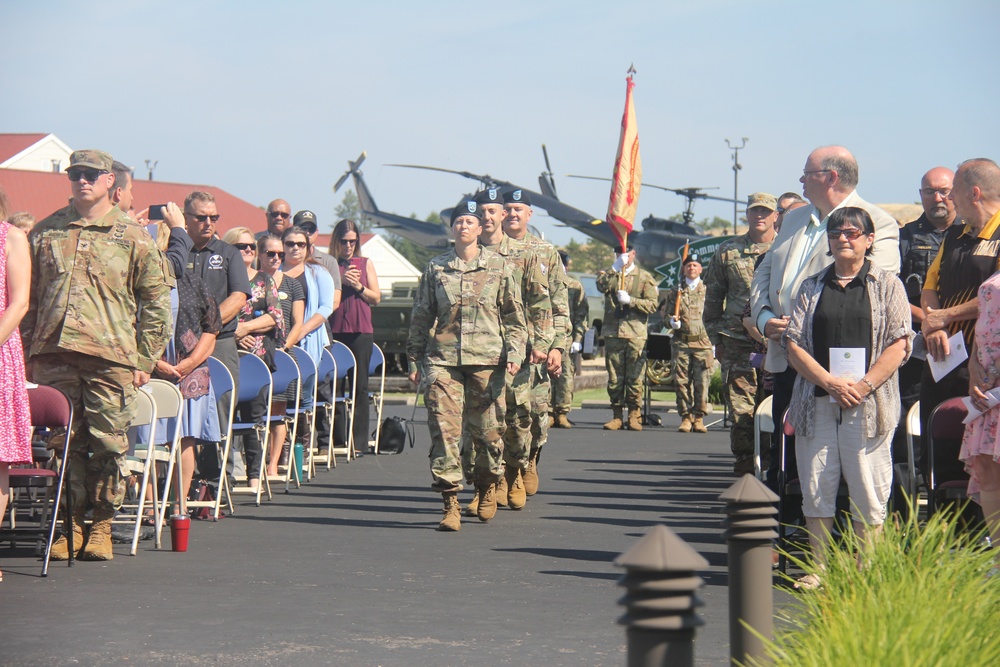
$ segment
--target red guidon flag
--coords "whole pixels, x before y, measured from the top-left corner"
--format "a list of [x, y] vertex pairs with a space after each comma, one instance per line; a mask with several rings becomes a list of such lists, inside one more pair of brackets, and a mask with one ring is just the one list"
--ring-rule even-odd
[[630, 68], [627, 80], [626, 102], [621, 127], [621, 131], [612, 181], [607, 220], [621, 244], [622, 253], [625, 252], [627, 236], [633, 227], [641, 184], [641, 161], [639, 151], [639, 141], [633, 101], [633, 80], [634, 68]]

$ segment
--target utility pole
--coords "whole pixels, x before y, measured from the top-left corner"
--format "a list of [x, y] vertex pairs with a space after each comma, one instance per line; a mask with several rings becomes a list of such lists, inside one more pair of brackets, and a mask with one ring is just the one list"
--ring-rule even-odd
[[145, 164], [148, 171], [148, 180], [151, 181], [153, 180], [153, 173], [158, 163], [158, 160], [152, 160], [146, 159]]
[[736, 234], [738, 218], [738, 203], [739, 199], [738, 192], [738, 172], [743, 168], [738, 159], [739, 151], [744, 148], [748, 140], [748, 137], [742, 137], [742, 142], [740, 146], [736, 146], [732, 145], [729, 139], [725, 139], [728, 148], [733, 150], [732, 159], [733, 157], [734, 185], [734, 193], [733, 197], [734, 201], [733, 226], [733, 234]]

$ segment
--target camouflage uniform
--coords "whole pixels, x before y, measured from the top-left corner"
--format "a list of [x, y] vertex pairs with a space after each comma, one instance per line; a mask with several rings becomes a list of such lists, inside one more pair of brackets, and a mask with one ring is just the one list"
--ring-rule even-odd
[[128, 442], [125, 434], [135, 414], [134, 370], [151, 373], [167, 344], [170, 320], [170, 291], [174, 281], [166, 260], [148, 233], [116, 207], [95, 223], [83, 221], [71, 204], [37, 224], [29, 235], [33, 271], [29, 307], [21, 326], [34, 381], [59, 388], [68, 395], [74, 406], [70, 452], [71, 500], [74, 510], [81, 513], [89, 503], [102, 512], [114, 511], [124, 500]]
[[703, 278], [706, 290], [703, 320], [711, 342], [719, 346], [723, 391], [733, 424], [730, 432], [731, 450], [735, 457], [734, 472], [738, 475], [754, 472], [754, 416], [760, 384], [760, 372], [751, 366], [750, 355], [756, 350], [742, 323], [742, 315], [750, 296], [750, 289], [756, 259], [770, 248], [771, 243], [753, 243], [748, 233], [724, 242], [715, 253]]
[[[548, 349], [552, 340], [552, 313], [547, 280], [540, 267], [537, 254], [529, 247], [503, 234], [500, 243], [484, 247], [500, 255], [509, 267], [520, 288], [522, 313], [528, 328], [528, 336], [522, 368], [516, 376], [505, 375], [505, 404], [511, 408], [503, 411], [502, 417], [506, 425], [504, 433], [504, 462], [521, 470], [527, 465], [531, 441], [530, 389], [528, 381], [530, 371], [528, 361], [531, 349]], [[475, 455], [470, 434], [466, 431], [463, 435], [462, 448], [463, 469], [467, 483], [473, 483]]]
[[[551, 304], [551, 327], [552, 337], [549, 346], [539, 348], [547, 353], [557, 348], [565, 355], [569, 347], [569, 330], [570, 314], [565, 271], [562, 264], [561, 258], [553, 245], [529, 233], [519, 241], [513, 240], [515, 244], [522, 244], [533, 250], [537, 254], [540, 272], [547, 283]], [[549, 417], [549, 400], [551, 393], [550, 377], [545, 362], [533, 365], [528, 374], [531, 406], [531, 443], [528, 461], [536, 461], [540, 450], [547, 441]]]
[[[679, 315], [681, 327], [673, 333], [672, 354], [677, 392], [677, 409], [680, 416], [695, 419], [703, 417], [709, 410], [708, 393], [712, 369], [714, 364], [710, 340], [703, 322], [706, 289], [704, 281], [700, 280], [695, 288], [688, 288], [682, 276], [682, 284]], [[676, 303], [678, 287], [668, 292], [667, 301], [669, 307]]]
[[[586, 332], [589, 319], [589, 307], [583, 286], [577, 279], [567, 276], [567, 291], [570, 313], [569, 343], [577, 342], [581, 343]], [[575, 369], [568, 347], [564, 351], [562, 367], [562, 373], [560, 377], [552, 379], [552, 388], [551, 407], [553, 415], [566, 415], [571, 411], [574, 389], [574, 377]]]
[[424, 271], [413, 308], [407, 346], [408, 359], [422, 369], [431, 440], [432, 490], [451, 494], [462, 489], [460, 446], [464, 425], [471, 432], [475, 454], [475, 484], [492, 485], [498, 481], [502, 471], [505, 365], [509, 362], [522, 364], [527, 332], [520, 305], [520, 289], [510, 268], [501, 256], [481, 248], [479, 254], [469, 262], [463, 261], [452, 251], [433, 258]]
[[[597, 278], [597, 287], [604, 295], [605, 306], [602, 333], [605, 343], [606, 366], [609, 376], [608, 391], [612, 408], [620, 411], [625, 405], [632, 411], [638, 411], [642, 400], [646, 367], [645, 350], [648, 317], [657, 309], [657, 289], [655, 281], [648, 272], [636, 266], [634, 270], [626, 273], [623, 284], [619, 273], [611, 271], [601, 272]], [[631, 297], [630, 304], [623, 306], [619, 304], [617, 294], [623, 288]]]

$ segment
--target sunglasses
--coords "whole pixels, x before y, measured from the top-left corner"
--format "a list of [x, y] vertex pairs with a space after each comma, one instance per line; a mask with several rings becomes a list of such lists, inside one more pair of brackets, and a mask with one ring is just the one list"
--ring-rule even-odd
[[234, 243], [234, 247], [241, 251], [245, 251], [249, 250], [256, 251], [255, 244], [251, 243]]
[[829, 240], [835, 240], [839, 239], [841, 235], [845, 236], [849, 241], [853, 241], [864, 235], [863, 231], [855, 229], [845, 228], [846, 229], [830, 230], [826, 233]]
[[303, 242], [285, 241], [284, 243], [285, 247], [290, 248], [298, 248], [303, 249], [308, 247], [308, 242]]
[[357, 244], [357, 238], [351, 239], [347, 239], [343, 238], [339, 240], [340, 245], [344, 245], [353, 244]]
[[109, 173], [107, 170], [89, 169], [69, 169], [67, 173], [70, 181], [76, 182], [82, 179], [93, 184], [101, 175]]
[[290, 217], [290, 213], [287, 212], [275, 211], [268, 212], [268, 216], [272, 218], [279, 218], [286, 219]]
[[189, 216], [195, 221], [199, 223], [203, 223], [207, 221], [214, 223], [218, 222], [221, 216], [217, 214], [213, 215], [196, 215], [185, 211], [185, 215]]
[[280, 251], [266, 251], [265, 254], [270, 259], [275, 259], [275, 258], [283, 260], [285, 257], [285, 253]]

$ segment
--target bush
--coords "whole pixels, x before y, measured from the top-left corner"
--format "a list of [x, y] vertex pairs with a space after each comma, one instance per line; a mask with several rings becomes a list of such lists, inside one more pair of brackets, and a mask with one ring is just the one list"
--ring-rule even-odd
[[708, 398], [709, 402], [716, 406], [722, 406], [724, 403], [724, 399], [722, 393], [723, 388], [722, 377], [720, 368], [716, 368], [712, 373], [708, 394]]
[[855, 555], [860, 546], [857, 536], [848, 529], [843, 541], [829, 550], [825, 571], [813, 563], [794, 561], [805, 570], [821, 577], [823, 585], [819, 590], [795, 592], [796, 600], [779, 618], [778, 626], [783, 628], [768, 649], [776, 666], [821, 667], [880, 665], [926, 667], [946, 665], [1000, 665], [1000, 643], [995, 634], [1000, 624], [1000, 575], [987, 577], [994, 570], [994, 553], [981, 547], [983, 533], [960, 533], [955, 515], [941, 512], [921, 527], [912, 519], [898, 526], [889, 521], [867, 550], [864, 570], [858, 571]]

